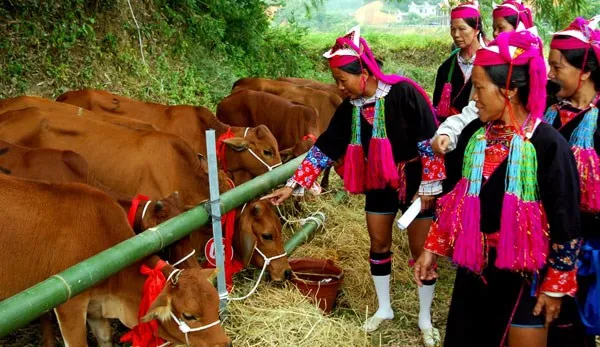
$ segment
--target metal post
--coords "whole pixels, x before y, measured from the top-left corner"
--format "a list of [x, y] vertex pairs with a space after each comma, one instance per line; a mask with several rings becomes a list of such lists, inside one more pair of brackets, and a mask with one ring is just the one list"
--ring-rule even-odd
[[216, 143], [215, 130], [206, 130], [207, 155], [209, 174], [210, 196], [210, 205], [215, 253], [216, 266], [218, 270], [217, 277], [217, 285], [220, 301], [220, 309], [224, 310], [227, 304], [228, 298], [228, 292], [226, 287], [224, 259], [224, 249], [222, 231], [221, 218], [220, 197], [218, 175], [218, 167], [216, 151]]

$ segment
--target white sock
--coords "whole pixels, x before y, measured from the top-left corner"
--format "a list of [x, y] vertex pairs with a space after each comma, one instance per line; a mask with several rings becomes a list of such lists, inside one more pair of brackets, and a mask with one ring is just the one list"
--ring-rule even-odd
[[390, 274], [385, 276], [372, 276], [378, 300], [378, 309], [375, 315], [381, 318], [392, 319], [394, 318], [394, 313], [391, 307], [390, 294]]
[[418, 288], [418, 294], [419, 298], [420, 308], [418, 323], [420, 329], [428, 329], [432, 328], [431, 315], [431, 307], [434, 295], [435, 287], [435, 283], [432, 285], [424, 285]]

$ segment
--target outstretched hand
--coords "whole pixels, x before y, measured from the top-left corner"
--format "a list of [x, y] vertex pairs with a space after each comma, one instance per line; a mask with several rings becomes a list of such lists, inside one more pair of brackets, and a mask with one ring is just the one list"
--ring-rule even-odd
[[419, 286], [423, 285], [422, 281], [430, 281], [439, 277], [435, 269], [436, 258], [437, 256], [431, 252], [424, 249], [422, 253], [416, 261], [414, 265], [414, 277], [416, 282]]
[[274, 205], [279, 205], [282, 203], [292, 195], [293, 189], [294, 188], [288, 187], [287, 186], [276, 190], [270, 194], [267, 195], [260, 198], [260, 200], [268, 200]]

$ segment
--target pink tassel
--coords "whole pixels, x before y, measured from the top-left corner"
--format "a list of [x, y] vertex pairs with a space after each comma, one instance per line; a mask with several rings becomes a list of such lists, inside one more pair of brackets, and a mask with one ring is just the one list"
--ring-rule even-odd
[[399, 180], [398, 198], [401, 203], [405, 203], [407, 198], [406, 185], [406, 169], [405, 171], [406, 163], [402, 162], [399, 166], [398, 170]]
[[347, 191], [353, 194], [360, 194], [364, 192], [365, 182], [365, 160], [363, 147], [360, 145], [351, 144], [347, 148], [346, 154], [344, 160], [344, 186]]
[[450, 115], [450, 111], [451, 97], [452, 87], [451, 83], [448, 82], [444, 84], [441, 96], [438, 104], [436, 108], [436, 113], [439, 118], [446, 118]]
[[459, 213], [456, 212], [462, 210], [458, 207], [464, 200], [468, 185], [468, 180], [465, 178], [460, 179], [452, 191], [438, 199], [437, 204], [438, 228], [444, 232], [449, 234], [451, 240], [455, 240], [459, 229], [461, 219]]
[[453, 260], [459, 265], [478, 273], [482, 270], [484, 262], [483, 251], [483, 236], [480, 230], [480, 200], [478, 196], [473, 196], [467, 195], [464, 199], [464, 205], [462, 209], [464, 212], [461, 225], [462, 229], [456, 240], [454, 249]]
[[390, 142], [387, 138], [380, 138], [372, 137], [369, 145], [368, 162], [370, 166], [366, 178], [366, 186], [367, 190], [382, 189], [389, 187], [397, 190], [399, 183], [399, 177], [395, 163]]
[[532, 263], [528, 266], [527, 270], [538, 270], [546, 265], [547, 257], [549, 250], [548, 228], [544, 209], [539, 201], [526, 202], [527, 217], [530, 222], [530, 231], [528, 234], [531, 241], [531, 248], [532, 256], [527, 259], [532, 259]]
[[517, 251], [522, 248], [517, 246], [517, 241], [519, 225], [524, 219], [520, 217], [520, 213], [525, 212], [518, 208], [519, 199], [516, 195], [508, 193], [504, 195], [502, 206], [499, 241], [497, 247], [497, 258], [495, 263], [498, 268], [505, 269], [512, 269], [515, 265], [517, 257]]
[[547, 222], [544, 211], [539, 201], [532, 201], [526, 202], [519, 200], [514, 194], [505, 194], [503, 202], [500, 237], [498, 245], [498, 256], [496, 262], [497, 268], [508, 269], [514, 271], [533, 271], [541, 269], [545, 264], [548, 251]]
[[600, 212], [600, 161], [597, 154], [593, 148], [585, 149], [574, 147], [574, 153], [580, 175], [581, 203], [581, 206], [584, 211], [597, 213]]

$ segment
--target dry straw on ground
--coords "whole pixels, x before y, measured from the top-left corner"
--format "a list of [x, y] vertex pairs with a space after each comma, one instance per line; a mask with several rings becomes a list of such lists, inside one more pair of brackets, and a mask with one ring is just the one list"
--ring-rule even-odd
[[[344, 282], [332, 315], [325, 316], [314, 305], [309, 303], [291, 284], [283, 287], [277, 287], [270, 284], [262, 284], [255, 295], [246, 301], [229, 304], [229, 317], [225, 323], [226, 328], [233, 338], [235, 346], [407, 346], [421, 346], [417, 320], [419, 306], [416, 287], [412, 278], [412, 273], [407, 264], [410, 257], [406, 233], [394, 228], [394, 258], [392, 280], [392, 303], [396, 316], [394, 320], [383, 324], [377, 332], [367, 335], [359, 329], [367, 314], [371, 315], [378, 306], [370, 274], [368, 259], [369, 239], [363, 210], [364, 206], [363, 196], [351, 196], [343, 203], [335, 202], [335, 192], [308, 199], [300, 203], [301, 211], [297, 210], [291, 202], [279, 208], [284, 221], [284, 239], [288, 239], [293, 232], [299, 229], [300, 220], [314, 212], [323, 212], [328, 217], [324, 229], [316, 233], [313, 239], [298, 248], [291, 256], [331, 259], [344, 270]], [[445, 323], [453, 279], [453, 271], [447, 263], [441, 265], [442, 278], [439, 282], [433, 309], [434, 325], [441, 328]], [[245, 294], [251, 287], [259, 271], [246, 270], [236, 278], [236, 297]], [[341, 188], [341, 181], [334, 179], [332, 186], [333, 190]]]

